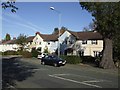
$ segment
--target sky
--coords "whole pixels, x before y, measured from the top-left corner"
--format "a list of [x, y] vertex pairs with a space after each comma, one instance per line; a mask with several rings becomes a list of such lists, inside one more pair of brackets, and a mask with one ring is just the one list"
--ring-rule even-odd
[[[0, 17], [0, 18], [2, 21], [2, 36], [3, 40], [7, 32], [8, 33], [9, 33], [13, 39], [13, 37], [17, 37], [21, 34], [24, 34], [28, 36], [34, 36], [36, 32], [39, 32], [43, 34], [51, 34], [56, 27], [60, 28], [63, 26], [67, 28], [72, 31], [82, 31], [84, 27], [88, 26], [92, 21], [93, 18], [90, 13], [89, 13], [85, 10], [83, 10], [78, 2], [17, 2], [15, 5], [19, 8], [16, 13], [12, 13], [9, 8], [5, 10], [2, 10], [2, 17]], [[55, 8], [55, 9], [54, 11], [50, 9], [51, 6]], [[59, 16], [61, 14], [61, 18], [59, 22]], [[60, 11], [60, 13], [56, 12], [55, 10]]]

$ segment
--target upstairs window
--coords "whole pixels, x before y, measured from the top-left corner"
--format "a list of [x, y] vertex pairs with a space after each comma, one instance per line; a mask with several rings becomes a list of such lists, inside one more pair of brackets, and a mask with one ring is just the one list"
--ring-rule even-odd
[[39, 42], [39, 45], [41, 45], [41, 42]]
[[82, 44], [87, 44], [87, 40], [82, 40]]
[[91, 44], [96, 44], [97, 46], [97, 40], [93, 40], [92, 39]]
[[48, 42], [48, 45], [50, 45], [50, 42]]

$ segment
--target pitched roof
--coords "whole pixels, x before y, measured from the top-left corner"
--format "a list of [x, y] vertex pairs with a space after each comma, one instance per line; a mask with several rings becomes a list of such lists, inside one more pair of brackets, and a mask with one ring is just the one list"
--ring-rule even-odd
[[28, 37], [27, 38], [27, 42], [29, 42], [33, 41], [33, 40], [35, 36], [30, 36]]
[[16, 44], [16, 40], [12, 40], [6, 41], [3, 40], [1, 44]]
[[45, 41], [57, 41], [58, 39], [58, 35], [56, 34], [39, 34], [43, 39]]
[[100, 33], [96, 32], [88, 31], [90, 32], [78, 32], [68, 31], [73, 35], [79, 40], [98, 40], [99, 38], [99, 40], [103, 39], [102, 35]]
[[[42, 37], [44, 41], [57, 41], [58, 39], [59, 34], [58, 36], [59, 32], [57, 30], [55, 33], [51, 34], [41, 34], [40, 32], [36, 32], [36, 34], [38, 34]], [[60, 35], [61, 35], [66, 31], [61, 29], [60, 31]]]

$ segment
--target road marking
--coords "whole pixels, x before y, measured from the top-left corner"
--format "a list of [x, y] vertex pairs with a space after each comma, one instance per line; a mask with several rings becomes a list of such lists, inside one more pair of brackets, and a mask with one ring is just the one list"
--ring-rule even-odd
[[85, 82], [76, 81], [74, 80], [61, 77], [53, 75], [48, 75], [51, 77], [52, 77], [64, 80], [76, 83], [83, 84], [89, 86], [100, 88], [102, 88], [102, 87], [97, 85], [85, 83]]
[[8, 83], [6, 83], [9, 87], [7, 88], [15, 88], [13, 89], [18, 90], [16, 88]]
[[41, 68], [39, 69], [32, 69], [36, 71], [42, 70], [40, 71], [44, 70], [42, 71], [47, 70], [49, 69]]
[[85, 82], [89, 83], [94, 82], [103, 82], [105, 80], [91, 80], [89, 81], [82, 81]]
[[59, 76], [70, 75], [72, 74], [55, 74], [53, 75]]

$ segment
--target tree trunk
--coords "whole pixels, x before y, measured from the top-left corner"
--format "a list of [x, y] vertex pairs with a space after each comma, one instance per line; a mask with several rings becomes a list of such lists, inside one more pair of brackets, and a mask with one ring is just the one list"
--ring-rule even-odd
[[113, 53], [112, 40], [110, 39], [106, 38], [104, 39], [104, 43], [103, 56], [99, 66], [102, 68], [107, 69], [115, 68], [114, 61], [113, 63], [113, 59], [112, 55], [113, 57]]

